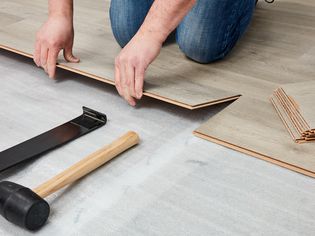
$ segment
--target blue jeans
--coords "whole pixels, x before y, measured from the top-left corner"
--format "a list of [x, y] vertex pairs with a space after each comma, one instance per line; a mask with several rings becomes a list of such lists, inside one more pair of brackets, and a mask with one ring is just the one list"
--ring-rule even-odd
[[[255, 6], [256, 0], [197, 0], [196, 4], [192, 9], [185, 17], [176, 29], [176, 40], [182, 52], [188, 57], [195, 61], [202, 63], [209, 63], [223, 58], [229, 53], [245, 31], [251, 20]], [[110, 17], [112, 30], [115, 37], [120, 46], [124, 47], [136, 33], [142, 24], [154, 0], [111, 0], [110, 13]]]

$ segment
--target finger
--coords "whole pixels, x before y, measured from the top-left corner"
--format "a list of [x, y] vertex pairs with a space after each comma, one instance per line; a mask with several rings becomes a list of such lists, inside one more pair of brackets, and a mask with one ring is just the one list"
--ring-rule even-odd
[[54, 48], [56, 49], [50, 49], [48, 52], [47, 68], [48, 74], [50, 78], [54, 78], [55, 77], [56, 65], [58, 56], [60, 49]]
[[134, 98], [136, 98], [135, 87], [135, 68], [133, 66], [129, 65], [128, 65], [125, 67], [126, 71], [126, 77], [127, 75], [126, 79], [127, 79], [126, 83], [129, 95]]
[[123, 96], [122, 88], [121, 86], [120, 73], [118, 65], [115, 64], [115, 85], [118, 92], [120, 96]]
[[135, 69], [135, 88], [136, 98], [140, 100], [143, 94], [144, 74], [145, 76], [145, 68], [141, 66], [140, 66]]
[[36, 41], [34, 55], [34, 60], [35, 64], [39, 67], [40, 65], [40, 61], [41, 49], [41, 45], [39, 41]]
[[66, 47], [63, 51], [64, 57], [67, 62], [76, 63], [77, 63], [81, 60], [80, 59], [74, 56], [72, 50], [72, 46], [70, 46]]
[[129, 86], [130, 82], [128, 78], [128, 73], [132, 75], [132, 70], [131, 70], [126, 67], [129, 67], [125, 65], [123, 69], [120, 70], [121, 78], [121, 83], [123, 94], [123, 96], [128, 103], [132, 106], [135, 106], [136, 104], [134, 97], [133, 99], [129, 92]]
[[40, 64], [43, 69], [44, 67], [44, 69], [47, 74], [47, 62], [48, 52], [48, 48], [46, 46], [42, 46], [41, 49]]

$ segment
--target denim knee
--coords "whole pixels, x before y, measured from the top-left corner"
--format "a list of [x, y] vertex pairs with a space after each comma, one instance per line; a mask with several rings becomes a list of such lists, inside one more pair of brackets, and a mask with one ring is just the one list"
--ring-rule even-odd
[[228, 54], [228, 52], [222, 53], [222, 48], [215, 38], [212, 38], [208, 37], [206, 41], [202, 42], [199, 40], [200, 38], [194, 36], [196, 35], [191, 35], [191, 37], [186, 36], [184, 37], [181, 36], [180, 33], [177, 33], [177, 43], [181, 51], [189, 58], [197, 62], [204, 64], [210, 63], [217, 60], [224, 58], [224, 56]]
[[142, 24], [154, 0], [111, 0], [110, 9], [110, 19], [112, 31], [115, 38], [119, 45], [123, 47], [130, 41], [137, 32]]
[[251, 20], [255, 4], [255, 0], [232, 0], [212, 1], [204, 0], [199, 0], [195, 6], [187, 16], [186, 16], [177, 29], [176, 36], [179, 47], [186, 56], [200, 63], [209, 63], [224, 58], [232, 49], [245, 31]]

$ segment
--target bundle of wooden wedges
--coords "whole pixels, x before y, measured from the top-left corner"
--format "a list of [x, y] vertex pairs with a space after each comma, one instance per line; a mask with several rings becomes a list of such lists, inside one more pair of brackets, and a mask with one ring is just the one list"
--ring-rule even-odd
[[270, 99], [286, 128], [295, 142], [300, 143], [315, 141], [315, 103], [314, 105], [315, 97], [315, 81], [311, 81], [309, 82], [304, 82], [291, 84], [287, 84], [275, 90], [273, 94]]

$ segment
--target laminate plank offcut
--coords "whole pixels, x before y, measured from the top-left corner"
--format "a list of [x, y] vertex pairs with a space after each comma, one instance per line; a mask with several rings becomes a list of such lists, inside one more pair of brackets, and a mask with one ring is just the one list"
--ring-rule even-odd
[[310, 81], [310, 82], [287, 84], [282, 86], [276, 90], [274, 92], [270, 99], [289, 133], [295, 142], [300, 143], [315, 141], [315, 112], [314, 108], [315, 94], [315, 81]]

